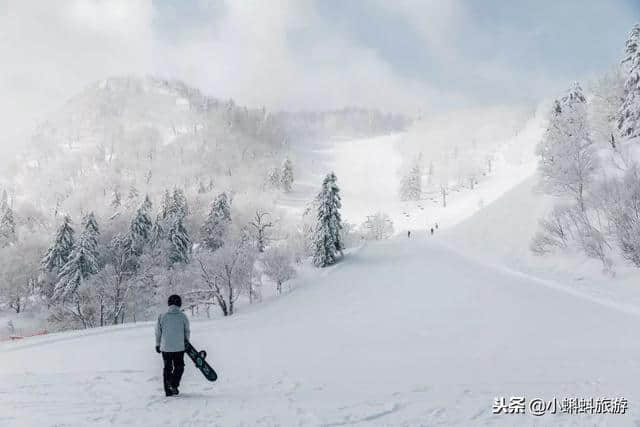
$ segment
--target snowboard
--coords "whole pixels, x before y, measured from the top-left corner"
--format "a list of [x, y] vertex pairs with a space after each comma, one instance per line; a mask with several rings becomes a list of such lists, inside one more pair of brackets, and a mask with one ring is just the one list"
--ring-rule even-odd
[[196, 367], [200, 370], [207, 380], [212, 381], [216, 381], [218, 377], [215, 371], [206, 361], [206, 351], [202, 351], [198, 352], [189, 341], [185, 341], [185, 351], [194, 363]]

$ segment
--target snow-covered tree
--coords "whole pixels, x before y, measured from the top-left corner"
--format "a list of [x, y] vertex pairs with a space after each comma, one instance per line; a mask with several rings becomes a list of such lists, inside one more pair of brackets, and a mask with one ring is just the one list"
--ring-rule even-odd
[[169, 210], [169, 215], [174, 217], [178, 217], [183, 218], [189, 215], [190, 211], [187, 200], [183, 190], [179, 188], [174, 188], [172, 199]]
[[421, 169], [417, 163], [411, 167], [401, 179], [400, 188], [400, 199], [404, 201], [414, 200], [415, 201], [420, 199], [422, 193], [421, 176]]
[[280, 173], [280, 179], [282, 190], [286, 192], [291, 192], [294, 180], [293, 168], [293, 164], [291, 160], [287, 158], [283, 161]]
[[13, 215], [13, 211], [10, 207], [6, 207], [4, 212], [0, 212], [0, 247], [4, 247], [8, 246], [12, 244], [16, 241], [16, 225], [15, 220]]
[[317, 213], [313, 237], [313, 244], [314, 248], [313, 261], [314, 265], [321, 267], [329, 266], [335, 263], [337, 258], [338, 253], [342, 254], [343, 247], [340, 236], [340, 231], [342, 227], [340, 211], [341, 205], [341, 200], [336, 176], [332, 171], [324, 179], [321, 190], [316, 199]]
[[368, 240], [380, 240], [387, 239], [393, 236], [394, 229], [392, 220], [387, 213], [378, 212], [367, 217], [367, 221], [363, 224], [364, 234]]
[[561, 100], [555, 101], [549, 120], [549, 127], [542, 140], [538, 145], [536, 150], [539, 157], [538, 167], [541, 179], [541, 189], [550, 194], [560, 196], [568, 196], [577, 202], [581, 210], [585, 210], [584, 200], [586, 191], [593, 180], [597, 165], [597, 158], [595, 154], [595, 147], [591, 137], [587, 117], [585, 97], [579, 85], [575, 83]]
[[201, 235], [203, 243], [208, 249], [214, 251], [220, 248], [224, 243], [224, 239], [228, 230], [231, 220], [231, 205], [227, 194], [224, 192], [218, 195], [211, 204], [209, 212], [201, 229]]
[[572, 206], [562, 205], [557, 205], [552, 210], [545, 218], [538, 220], [541, 230], [537, 231], [532, 240], [530, 248], [535, 254], [542, 255], [548, 253], [557, 248], [566, 248], [569, 242], [573, 237], [571, 217], [570, 211]]
[[615, 231], [615, 239], [623, 258], [640, 268], [640, 165], [633, 163], [625, 173], [622, 179], [608, 183], [603, 190], [604, 205], [608, 217]]
[[608, 146], [614, 150], [618, 148], [619, 130], [618, 132], [616, 119], [622, 105], [624, 94], [624, 80], [620, 69], [616, 69], [593, 82], [591, 86], [591, 96], [588, 103], [589, 117], [589, 121], [593, 139], [599, 146]]
[[281, 186], [281, 181], [280, 172], [279, 168], [275, 167], [268, 171], [266, 179], [266, 184], [267, 188], [275, 189], [279, 189]]
[[168, 257], [169, 265], [180, 263], [185, 264], [189, 263], [191, 254], [191, 239], [183, 223], [183, 217], [177, 216], [172, 219], [167, 232], [167, 238], [169, 246], [168, 249]]
[[111, 206], [115, 208], [117, 208], [121, 206], [122, 202], [122, 197], [120, 192], [118, 188], [115, 188], [112, 193]]
[[153, 224], [150, 216], [150, 212], [152, 208], [148, 195], [137, 210], [131, 221], [129, 229], [129, 237], [135, 252], [138, 256], [140, 254], [144, 245], [147, 244], [152, 237]]
[[97, 238], [100, 233], [98, 224], [94, 213], [90, 212], [83, 218], [82, 223], [84, 230], [88, 232], [91, 238], [95, 239], [97, 246]]
[[131, 184], [129, 188], [129, 191], [127, 197], [129, 201], [134, 201], [138, 199], [139, 193], [137, 189], [134, 184]]
[[293, 267], [293, 257], [290, 251], [284, 248], [274, 247], [265, 252], [264, 256], [262, 259], [264, 266], [264, 273], [272, 280], [276, 283], [276, 288], [277, 294], [281, 294], [282, 290], [282, 285], [295, 277], [296, 271]]
[[75, 243], [66, 263], [60, 270], [58, 275], [59, 279], [54, 290], [54, 299], [64, 299], [76, 292], [81, 285], [91, 276], [97, 273], [99, 269], [98, 258], [98, 253], [96, 228], [91, 225], [91, 219], [86, 220], [84, 229]]
[[171, 208], [172, 210], [173, 199], [171, 194], [169, 190], [165, 189], [163, 193], [160, 208], [160, 219], [166, 219], [170, 216]]
[[[154, 292], [145, 283], [154, 280], [150, 272], [153, 261], [151, 258], [147, 259], [144, 255], [135, 254], [133, 250], [130, 233], [126, 234], [118, 233], [103, 252], [106, 264], [91, 280], [90, 286], [95, 287], [96, 301], [99, 311], [99, 325], [116, 324], [122, 322], [127, 303], [131, 303], [134, 316], [137, 311], [136, 306], [143, 303], [147, 305]], [[165, 270], [160, 270], [166, 274]]]
[[152, 227], [151, 232], [150, 243], [152, 247], [158, 247], [165, 237], [166, 237], [165, 228], [163, 224], [162, 214], [161, 213], [157, 215]]
[[264, 252], [265, 248], [268, 243], [270, 239], [268, 234], [268, 230], [274, 226], [273, 222], [269, 220], [270, 213], [257, 209], [254, 217], [249, 223], [253, 237], [255, 242], [256, 248], [260, 253]]
[[251, 281], [254, 277], [255, 251], [251, 246], [249, 241], [240, 234], [227, 236], [227, 238], [223, 246], [218, 250], [212, 253], [208, 251], [202, 251], [195, 256], [200, 269], [202, 284], [190, 292], [202, 301], [208, 303], [213, 303], [219, 306], [224, 316], [234, 315], [236, 301], [243, 292], [251, 292]]
[[9, 247], [0, 248], [0, 305], [5, 305], [17, 313], [24, 311], [28, 304], [36, 302], [38, 300], [33, 298], [37, 292], [37, 277], [39, 272], [38, 265], [39, 261], [38, 256], [38, 250], [31, 245], [25, 245], [20, 243]]
[[148, 194], [146, 194], [145, 197], [144, 202], [143, 200], [142, 206], [146, 211], [149, 214], [151, 214], [153, 206], [153, 205], [150, 198]]
[[622, 135], [630, 138], [634, 138], [640, 135], [640, 24], [636, 24], [633, 28], [626, 42], [626, 55], [622, 62], [627, 67], [626, 78], [624, 86], [624, 98], [617, 117], [617, 126]]
[[8, 199], [8, 195], [6, 190], [4, 188], [3, 190], [0, 197], [0, 214], [2, 214], [9, 206]]
[[58, 229], [53, 243], [46, 253], [42, 261], [42, 264], [46, 271], [52, 272], [57, 271], [67, 263], [75, 242], [74, 235], [74, 230], [72, 226], [71, 218], [68, 216], [64, 216], [62, 223]]

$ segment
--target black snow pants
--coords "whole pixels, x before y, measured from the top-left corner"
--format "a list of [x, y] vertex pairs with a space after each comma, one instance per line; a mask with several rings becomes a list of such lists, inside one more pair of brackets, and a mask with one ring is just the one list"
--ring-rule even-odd
[[165, 392], [169, 392], [171, 387], [176, 388], [180, 385], [179, 384], [184, 371], [184, 351], [179, 352], [163, 352], [162, 355], [164, 363], [163, 375]]

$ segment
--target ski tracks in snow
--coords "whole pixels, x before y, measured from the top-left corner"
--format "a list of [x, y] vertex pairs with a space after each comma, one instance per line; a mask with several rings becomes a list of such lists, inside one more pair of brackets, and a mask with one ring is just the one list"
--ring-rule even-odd
[[[163, 397], [160, 360], [153, 352], [151, 326], [110, 334], [90, 335], [81, 340], [62, 339], [0, 353], [0, 425], [17, 426], [372, 426], [523, 426], [632, 425], [640, 421], [635, 408], [640, 408], [637, 387], [639, 345], [628, 315], [540, 285], [534, 281], [456, 255], [431, 242], [397, 240], [365, 247], [334, 268], [323, 271], [324, 277], [271, 304], [232, 318], [195, 326], [221, 375], [218, 382], [210, 383], [188, 362], [179, 397]], [[553, 398], [628, 397], [630, 413], [625, 416], [547, 415], [538, 418], [527, 415], [493, 415], [493, 398], [514, 396]], [[389, 289], [395, 290], [393, 299], [387, 298]]]
[[[0, 386], [0, 425], [14, 426], [174, 426], [189, 427], [212, 426], [347, 426], [355, 425], [394, 426], [483, 426], [508, 425], [531, 426], [554, 425], [567, 426], [592, 425], [632, 425], [630, 418], [549, 415], [539, 418], [515, 415], [493, 415], [491, 409], [494, 397], [491, 390], [505, 386], [496, 384], [473, 384], [423, 385], [368, 397], [365, 389], [362, 394], [345, 393], [319, 384], [306, 384], [303, 379], [283, 377], [272, 382], [234, 384], [222, 382], [211, 384], [204, 382], [196, 372], [188, 372], [178, 397], [163, 397], [161, 375], [157, 372], [129, 370], [113, 371], [88, 373], [21, 374], [17, 379], [5, 374], [1, 379], [2, 384], [19, 384], [10, 390]], [[571, 385], [571, 391], [582, 390], [584, 396], [599, 396], [606, 384], [586, 382]], [[531, 384], [508, 384], [511, 390], [525, 389]], [[554, 389], [558, 385], [542, 384], [545, 388]], [[630, 401], [630, 407], [636, 407], [640, 402]]]

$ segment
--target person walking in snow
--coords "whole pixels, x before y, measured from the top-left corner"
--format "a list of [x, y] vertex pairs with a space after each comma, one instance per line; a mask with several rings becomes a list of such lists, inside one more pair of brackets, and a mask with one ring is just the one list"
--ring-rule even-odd
[[411, 231], [409, 231], [411, 230], [407, 231], [407, 237], [410, 238], [411, 236]]
[[430, 234], [433, 235], [434, 234], [434, 230], [433, 226], [430, 230]]
[[190, 327], [188, 318], [181, 310], [181, 297], [178, 295], [171, 295], [168, 299], [168, 310], [159, 316], [157, 321], [155, 333], [156, 341], [156, 352], [161, 353], [164, 360], [163, 379], [166, 396], [170, 396], [180, 394], [178, 389], [182, 375], [184, 371], [184, 363], [185, 341], [188, 341], [190, 337]]

